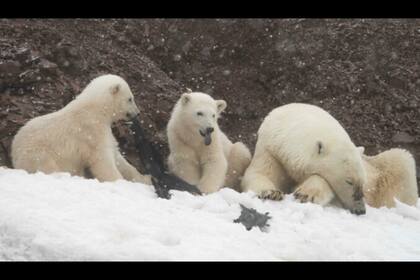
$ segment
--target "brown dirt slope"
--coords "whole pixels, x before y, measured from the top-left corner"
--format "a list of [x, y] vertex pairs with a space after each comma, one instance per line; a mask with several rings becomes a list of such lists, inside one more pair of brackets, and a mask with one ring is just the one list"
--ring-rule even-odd
[[[145, 127], [162, 149], [162, 153], [167, 154], [165, 128], [172, 106], [185, 88], [207, 92], [228, 102], [228, 109], [221, 122], [222, 128], [235, 140], [243, 139], [253, 150], [257, 130], [264, 116], [273, 108], [291, 102], [306, 102], [318, 105], [330, 112], [342, 123], [356, 144], [366, 146], [368, 155], [393, 147], [402, 147], [412, 151], [418, 163], [420, 159], [420, 20], [414, 19], [214, 19], [124, 19], [117, 20], [59, 19], [2, 19], [0, 23], [0, 162], [4, 164], [13, 134], [30, 118], [58, 109], [68, 102], [94, 77], [103, 73], [114, 73], [123, 76], [131, 86], [141, 109]], [[115, 130], [123, 148], [135, 164], [141, 168], [132, 149], [133, 143], [126, 126], [119, 124]]]

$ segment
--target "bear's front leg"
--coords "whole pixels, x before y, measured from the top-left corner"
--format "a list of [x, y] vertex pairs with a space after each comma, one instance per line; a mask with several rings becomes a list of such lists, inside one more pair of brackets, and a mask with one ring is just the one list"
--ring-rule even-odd
[[152, 185], [151, 176], [149, 175], [143, 175], [124, 158], [118, 150], [116, 150], [115, 155], [116, 164], [117, 168], [125, 179], [130, 181], [137, 182], [145, 184]]
[[232, 145], [231, 149], [227, 158], [228, 164], [228, 170], [226, 175], [225, 184], [228, 187], [234, 188], [235, 190], [240, 191], [241, 187], [240, 186], [240, 182], [245, 172], [251, 161], [252, 156], [248, 148], [244, 144], [240, 142], [236, 142], [236, 143]]
[[245, 191], [252, 191], [257, 194], [260, 199], [266, 199], [279, 201], [283, 199], [284, 195], [283, 191], [286, 191], [289, 184], [289, 179], [284, 169], [278, 161], [265, 150], [262, 152], [258, 148], [249, 166], [246, 170], [241, 182], [242, 190]]
[[333, 192], [328, 183], [325, 179], [318, 175], [312, 175], [307, 178], [304, 182], [300, 184], [294, 192], [294, 197], [302, 203], [307, 202], [312, 202], [324, 206], [331, 202], [335, 196], [334, 192]]
[[201, 174], [198, 157], [193, 151], [182, 144], [178, 144], [178, 150], [175, 152], [171, 151], [168, 160], [168, 167], [170, 172], [175, 175], [192, 185], [197, 185], [200, 180]]
[[247, 171], [244, 176], [242, 180], [242, 186], [245, 191], [252, 191], [257, 194], [260, 199], [265, 199], [274, 200], [278, 201], [283, 199], [284, 193], [276, 187], [276, 186], [266, 175], [256, 171]]
[[115, 158], [114, 154], [112, 149], [102, 149], [98, 148], [95, 154], [91, 159], [89, 165], [90, 170], [93, 176], [102, 182], [109, 181], [115, 181], [120, 179], [124, 179], [122, 175], [119, 171], [116, 165]]
[[227, 170], [227, 161], [223, 155], [219, 157], [211, 160], [206, 160], [202, 167], [202, 176], [198, 185], [201, 192], [209, 194], [210, 193], [217, 192], [220, 188], [224, 186], [224, 183]]

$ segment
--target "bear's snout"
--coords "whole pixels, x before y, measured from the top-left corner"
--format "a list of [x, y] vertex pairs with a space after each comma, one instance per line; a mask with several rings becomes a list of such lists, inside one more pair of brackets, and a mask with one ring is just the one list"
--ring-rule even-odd
[[206, 146], [210, 145], [212, 141], [211, 137], [211, 133], [214, 132], [214, 128], [212, 127], [207, 127], [204, 131], [200, 129], [199, 132], [200, 133], [203, 138], [204, 136], [204, 142]]
[[211, 134], [213, 131], [214, 133], [214, 128], [212, 127], [207, 127], [207, 128], [203, 130], [201, 128], [199, 131], [201, 135], [202, 136], [204, 137]]
[[353, 197], [354, 201], [358, 201], [362, 200], [364, 196], [363, 191], [363, 187], [361, 186], [357, 186], [354, 188]]
[[365, 205], [363, 199], [363, 194], [362, 187], [358, 186], [357, 186], [354, 191], [353, 196], [354, 201], [354, 205], [353, 208], [349, 211], [353, 214], [359, 215], [363, 215], [366, 214], [366, 210]]
[[128, 112], [127, 111], [126, 116], [128, 119], [132, 119], [137, 117], [141, 114], [139, 112], [135, 113], [132, 113]]
[[364, 208], [362, 209], [354, 209], [350, 210], [351, 213], [357, 215], [364, 215], [366, 214], [366, 210]]

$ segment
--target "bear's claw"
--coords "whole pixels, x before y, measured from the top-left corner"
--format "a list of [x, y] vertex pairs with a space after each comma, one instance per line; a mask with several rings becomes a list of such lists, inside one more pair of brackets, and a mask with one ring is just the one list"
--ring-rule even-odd
[[276, 190], [267, 190], [267, 191], [260, 192], [262, 193], [258, 196], [261, 199], [268, 199], [278, 201], [282, 200], [284, 197], [284, 195], [282, 191]]
[[294, 198], [298, 200], [302, 203], [304, 203], [309, 202], [309, 201], [313, 203], [315, 198], [315, 196], [311, 196], [311, 197], [307, 194], [303, 194], [297, 191], [293, 193], [294, 197]]

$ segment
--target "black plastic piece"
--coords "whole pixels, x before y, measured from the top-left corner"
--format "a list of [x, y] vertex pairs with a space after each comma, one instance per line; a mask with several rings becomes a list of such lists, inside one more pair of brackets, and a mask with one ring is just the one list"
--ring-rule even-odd
[[162, 198], [169, 199], [170, 195], [169, 191], [172, 189], [182, 191], [186, 191], [195, 194], [201, 195], [200, 191], [197, 187], [186, 182], [180, 178], [168, 172], [165, 168], [164, 163], [159, 153], [147, 138], [146, 134], [137, 118], [132, 120], [131, 128], [135, 133], [135, 141], [139, 156], [146, 170], [152, 177], [152, 182], [155, 188], [157, 195]]
[[269, 219], [271, 219], [268, 212], [267, 211], [264, 215], [258, 212], [254, 209], [252, 208], [248, 208], [241, 204], [240, 203], [241, 209], [241, 213], [240, 217], [234, 220], [235, 223], [242, 223], [245, 227], [249, 231], [252, 227], [257, 226], [263, 231], [265, 228], [269, 226], [267, 223]]

